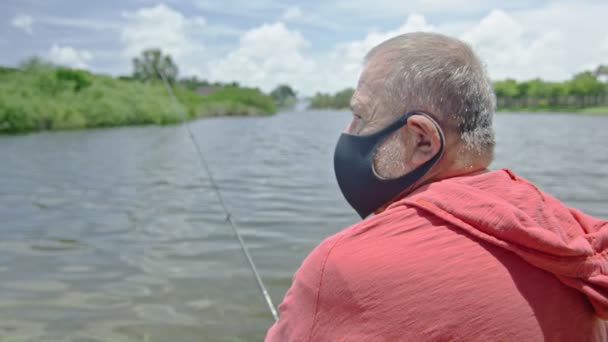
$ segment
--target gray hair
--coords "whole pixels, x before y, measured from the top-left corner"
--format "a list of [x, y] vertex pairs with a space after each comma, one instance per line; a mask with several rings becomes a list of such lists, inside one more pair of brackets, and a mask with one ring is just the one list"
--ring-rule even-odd
[[388, 40], [373, 48], [366, 56], [366, 63], [379, 56], [387, 65], [384, 91], [392, 111], [397, 115], [410, 110], [420, 110], [434, 114], [443, 129], [450, 127], [457, 131], [466, 149], [492, 160], [495, 141], [492, 123], [496, 105], [496, 99], [492, 84], [483, 65], [477, 57], [470, 46], [457, 39], [438, 34], [417, 32], [401, 35]]

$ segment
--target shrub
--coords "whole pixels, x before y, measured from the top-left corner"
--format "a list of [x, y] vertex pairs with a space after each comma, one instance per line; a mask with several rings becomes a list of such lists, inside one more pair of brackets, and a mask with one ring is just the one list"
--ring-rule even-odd
[[[0, 72], [0, 133], [17, 133], [37, 130], [68, 129], [146, 124], [173, 124], [181, 121], [181, 117], [172, 104], [165, 88], [160, 82], [143, 82], [132, 80], [127, 81], [106, 76], [91, 74], [85, 71], [54, 67], [34, 60], [19, 71]], [[276, 109], [273, 99], [256, 89], [232, 87], [221, 89], [210, 96], [203, 97], [183, 86], [175, 85], [173, 89], [182, 106], [187, 120], [202, 116], [233, 115], [256, 115], [273, 113]]]
[[74, 82], [74, 91], [78, 92], [79, 91], [91, 85], [91, 81], [89, 75], [85, 71], [68, 69], [64, 68], [57, 68], [55, 71], [55, 76], [58, 81], [70, 81]]

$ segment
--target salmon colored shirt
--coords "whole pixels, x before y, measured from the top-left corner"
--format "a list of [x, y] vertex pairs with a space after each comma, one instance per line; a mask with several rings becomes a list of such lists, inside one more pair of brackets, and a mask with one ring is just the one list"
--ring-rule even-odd
[[280, 320], [268, 331], [267, 341], [607, 341], [605, 319], [608, 319], [608, 223], [567, 207], [508, 170], [499, 170], [475, 176], [454, 178], [433, 183], [390, 205], [384, 212], [363, 221], [325, 240], [306, 259], [294, 276], [293, 283], [280, 306]]

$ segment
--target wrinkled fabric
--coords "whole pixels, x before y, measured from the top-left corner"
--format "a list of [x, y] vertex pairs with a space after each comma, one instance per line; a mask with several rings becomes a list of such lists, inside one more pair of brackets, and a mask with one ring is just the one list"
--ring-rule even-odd
[[306, 259], [294, 276], [292, 285], [279, 308], [281, 318], [268, 332], [266, 341], [560, 341], [606, 341], [606, 322], [608, 315], [608, 223], [566, 206], [508, 170], [500, 170], [474, 176], [452, 178], [433, 183], [392, 204], [383, 212], [340, 232], [321, 243]]

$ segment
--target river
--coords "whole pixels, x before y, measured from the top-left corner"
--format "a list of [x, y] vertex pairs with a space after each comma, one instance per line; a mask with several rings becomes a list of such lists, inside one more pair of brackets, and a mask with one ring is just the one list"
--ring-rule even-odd
[[[50, 132], [0, 138], [0, 341], [261, 341], [272, 320], [211, 187], [183, 126], [156, 127], [148, 126], [64, 132]], [[302, 111], [261, 118], [216, 118], [189, 123], [207, 159], [229, 209], [237, 222], [276, 304], [280, 302], [298, 266], [310, 250], [324, 238], [357, 221], [357, 217], [344, 201], [333, 176], [333, 150], [337, 137], [350, 118], [347, 112]], [[493, 169], [508, 167], [560, 199], [595, 216], [608, 218], [608, 116], [587, 116], [572, 114], [502, 114], [496, 115], [497, 147]]]

